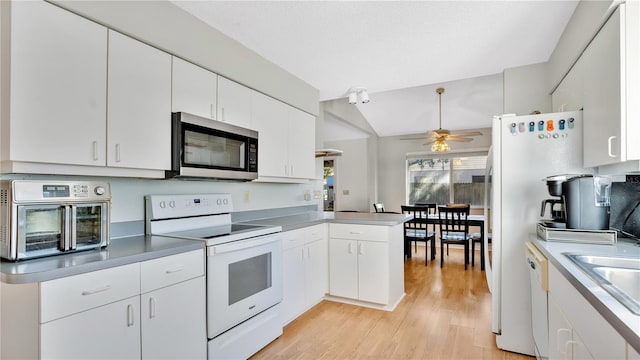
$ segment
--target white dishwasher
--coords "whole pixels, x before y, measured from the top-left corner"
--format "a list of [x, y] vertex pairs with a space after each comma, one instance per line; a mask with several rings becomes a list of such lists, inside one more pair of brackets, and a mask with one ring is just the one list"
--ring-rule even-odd
[[548, 260], [533, 243], [526, 241], [526, 259], [530, 274], [531, 292], [531, 307], [532, 329], [535, 347], [535, 352], [537, 359], [549, 359], [548, 320]]

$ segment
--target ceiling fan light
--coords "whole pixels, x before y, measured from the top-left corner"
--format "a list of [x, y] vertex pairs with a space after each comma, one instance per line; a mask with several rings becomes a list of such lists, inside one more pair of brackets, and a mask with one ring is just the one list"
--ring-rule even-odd
[[366, 90], [362, 90], [360, 94], [360, 98], [362, 103], [369, 103], [370, 99], [368, 94]]
[[450, 149], [448, 144], [443, 140], [438, 140], [432, 145], [431, 150], [434, 152], [448, 152]]
[[353, 104], [352, 105], [357, 103], [357, 93], [354, 91], [352, 91], [349, 95], [349, 104]]

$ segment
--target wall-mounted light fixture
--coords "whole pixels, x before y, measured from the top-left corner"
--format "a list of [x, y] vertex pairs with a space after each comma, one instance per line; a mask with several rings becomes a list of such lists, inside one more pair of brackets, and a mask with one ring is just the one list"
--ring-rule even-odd
[[349, 89], [349, 104], [355, 104], [359, 101], [362, 103], [368, 103], [370, 100], [367, 90], [363, 87], [353, 87]]

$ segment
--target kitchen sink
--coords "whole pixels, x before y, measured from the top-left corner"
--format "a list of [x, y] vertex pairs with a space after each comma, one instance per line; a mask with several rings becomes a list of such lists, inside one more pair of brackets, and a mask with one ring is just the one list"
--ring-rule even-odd
[[612, 295], [617, 300], [634, 313], [640, 315], [640, 258], [635, 258], [611, 256], [599, 256], [564, 253], [567, 257], [604, 289]]

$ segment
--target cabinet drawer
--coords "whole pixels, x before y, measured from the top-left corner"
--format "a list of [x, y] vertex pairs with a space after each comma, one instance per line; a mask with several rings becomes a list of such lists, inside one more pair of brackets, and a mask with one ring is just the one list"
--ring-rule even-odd
[[141, 293], [145, 293], [157, 289], [204, 275], [204, 250], [195, 250], [189, 252], [160, 258], [143, 262], [141, 264]]
[[44, 323], [59, 318], [136, 295], [140, 294], [140, 265], [136, 263], [58, 279], [40, 283], [41, 309], [40, 323]]
[[283, 241], [283, 251], [294, 247], [303, 245], [315, 241], [326, 238], [326, 224], [319, 224], [289, 231], [281, 233]]
[[330, 224], [329, 235], [332, 238], [353, 239], [358, 240], [379, 241], [384, 242], [388, 241], [388, 227], [386, 226], [363, 225], [351, 224]]

